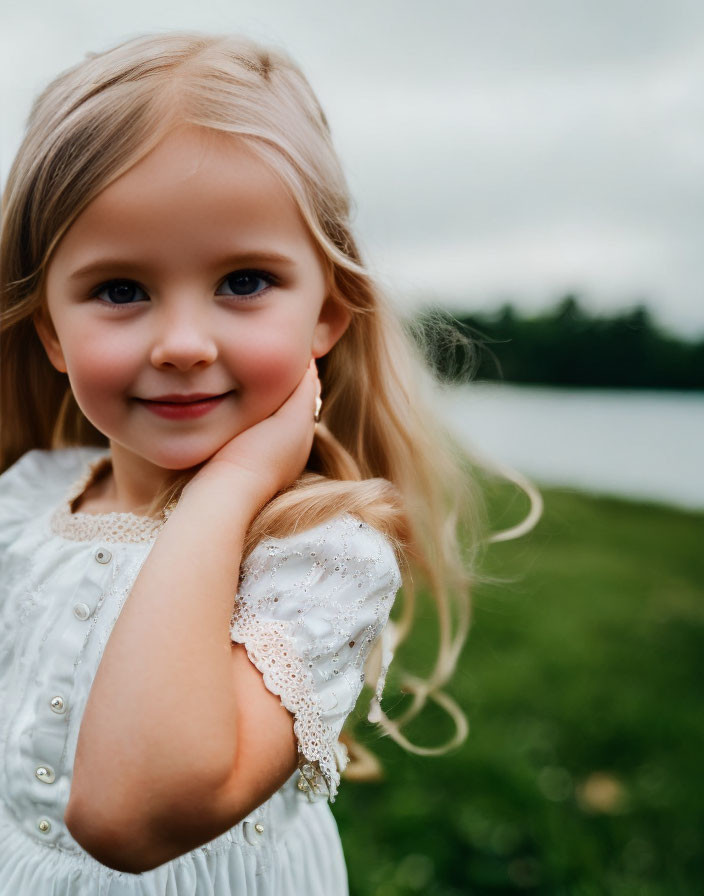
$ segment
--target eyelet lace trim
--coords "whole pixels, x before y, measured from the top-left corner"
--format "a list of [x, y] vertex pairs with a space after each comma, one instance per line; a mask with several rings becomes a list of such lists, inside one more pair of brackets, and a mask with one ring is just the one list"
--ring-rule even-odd
[[294, 729], [299, 751], [299, 775], [298, 788], [312, 799], [316, 796], [327, 797], [334, 803], [340, 781], [340, 775], [347, 763], [346, 748], [338, 743], [336, 733], [322, 721], [322, 710], [316, 694], [312, 677], [296, 651], [286, 623], [268, 621], [264, 625], [246, 605], [239, 602], [232, 617], [232, 639], [245, 646], [248, 656], [262, 675], [267, 689], [279, 696], [282, 704], [294, 717]]
[[173, 505], [165, 508], [160, 519], [128, 513], [113, 512], [96, 514], [81, 512], [72, 512], [71, 508], [75, 500], [87, 489], [88, 485], [98, 478], [111, 463], [109, 456], [104, 456], [90, 463], [80, 478], [68, 490], [62, 502], [53, 513], [50, 520], [51, 530], [56, 534], [73, 541], [92, 541], [98, 539], [115, 542], [140, 543], [147, 542], [155, 538], [173, 509]]

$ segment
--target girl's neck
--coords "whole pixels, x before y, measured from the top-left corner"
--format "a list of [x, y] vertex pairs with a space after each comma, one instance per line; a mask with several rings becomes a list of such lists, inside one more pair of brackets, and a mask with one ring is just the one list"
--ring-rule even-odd
[[91, 480], [82, 493], [74, 501], [72, 505], [72, 512], [88, 513], [94, 515], [109, 513], [132, 513], [136, 515], [146, 515], [146, 506], [138, 507], [131, 503], [118, 500], [116, 493], [113, 473], [108, 465], [107, 471], [97, 480]]
[[93, 474], [81, 494], [76, 497], [71, 504], [71, 512], [77, 512], [95, 514], [110, 512], [110, 508], [106, 504], [108, 480], [111, 476], [111, 463], [109, 458], [93, 469]]
[[94, 470], [94, 474], [81, 494], [73, 501], [71, 511], [93, 514], [114, 513], [131, 513], [137, 515], [146, 515], [149, 507], [155, 496], [165, 483], [163, 472], [158, 468], [148, 465], [131, 456], [124, 456], [119, 446], [112, 445], [111, 456]]

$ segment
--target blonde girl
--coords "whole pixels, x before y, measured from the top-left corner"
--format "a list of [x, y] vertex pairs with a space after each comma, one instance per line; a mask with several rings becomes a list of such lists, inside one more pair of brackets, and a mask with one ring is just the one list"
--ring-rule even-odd
[[[1, 723], [0, 893], [334, 896], [348, 892], [340, 841], [329, 807], [348, 759], [340, 732], [366, 681], [373, 691], [369, 717], [407, 747], [400, 725], [434, 698], [451, 711], [463, 736], [463, 716], [441, 690], [456, 663], [468, 622], [467, 583], [474, 547], [462, 558], [457, 533], [463, 516], [469, 545], [478, 544], [479, 504], [419, 395], [418, 362], [364, 266], [350, 229], [348, 195], [324, 115], [302, 72], [285, 54], [241, 38], [178, 33], [137, 38], [86, 60], [57, 78], [38, 98], [4, 192], [2, 244], [2, 433], [0, 445], [0, 682], [6, 702]], [[379, 702], [391, 653], [413, 620], [413, 578], [429, 583], [439, 615], [439, 657], [429, 681], [406, 676], [413, 703], [403, 719], [389, 720]], [[403, 577], [405, 599], [388, 622]]]

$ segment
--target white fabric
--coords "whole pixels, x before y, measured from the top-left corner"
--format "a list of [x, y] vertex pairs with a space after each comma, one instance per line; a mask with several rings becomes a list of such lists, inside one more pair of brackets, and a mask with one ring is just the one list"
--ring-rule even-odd
[[[106, 451], [85, 448], [29, 452], [0, 477], [0, 691], [4, 703], [0, 721], [0, 896], [312, 896], [344, 896], [349, 889], [338, 831], [325, 796], [334, 797], [345, 758], [336, 738], [361, 691], [365, 659], [385, 625], [401, 579], [392, 549], [382, 535], [348, 514], [291, 537], [262, 541], [244, 564], [232, 621], [232, 640], [244, 644], [267, 686], [294, 715], [302, 770], [242, 822], [208, 844], [140, 876], [117, 872], [98, 863], [75, 842], [63, 823], [81, 718], [97, 667], [114, 624], [157, 535], [139, 518], [115, 520], [115, 514], [101, 516], [87, 537], [71, 518], [68, 502]], [[389, 656], [384, 661], [376, 691], [380, 695]]]

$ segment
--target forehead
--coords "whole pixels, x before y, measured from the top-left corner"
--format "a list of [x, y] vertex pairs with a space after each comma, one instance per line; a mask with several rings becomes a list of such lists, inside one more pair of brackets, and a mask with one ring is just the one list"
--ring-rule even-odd
[[194, 254], [201, 252], [259, 251], [265, 249], [303, 256], [317, 255], [316, 247], [296, 203], [275, 171], [241, 137], [189, 126], [180, 126], [169, 134], [146, 156], [101, 192], [79, 215], [61, 241], [55, 257], [84, 251], [153, 252], [156, 258], [161, 251], [173, 260], [182, 250]]

